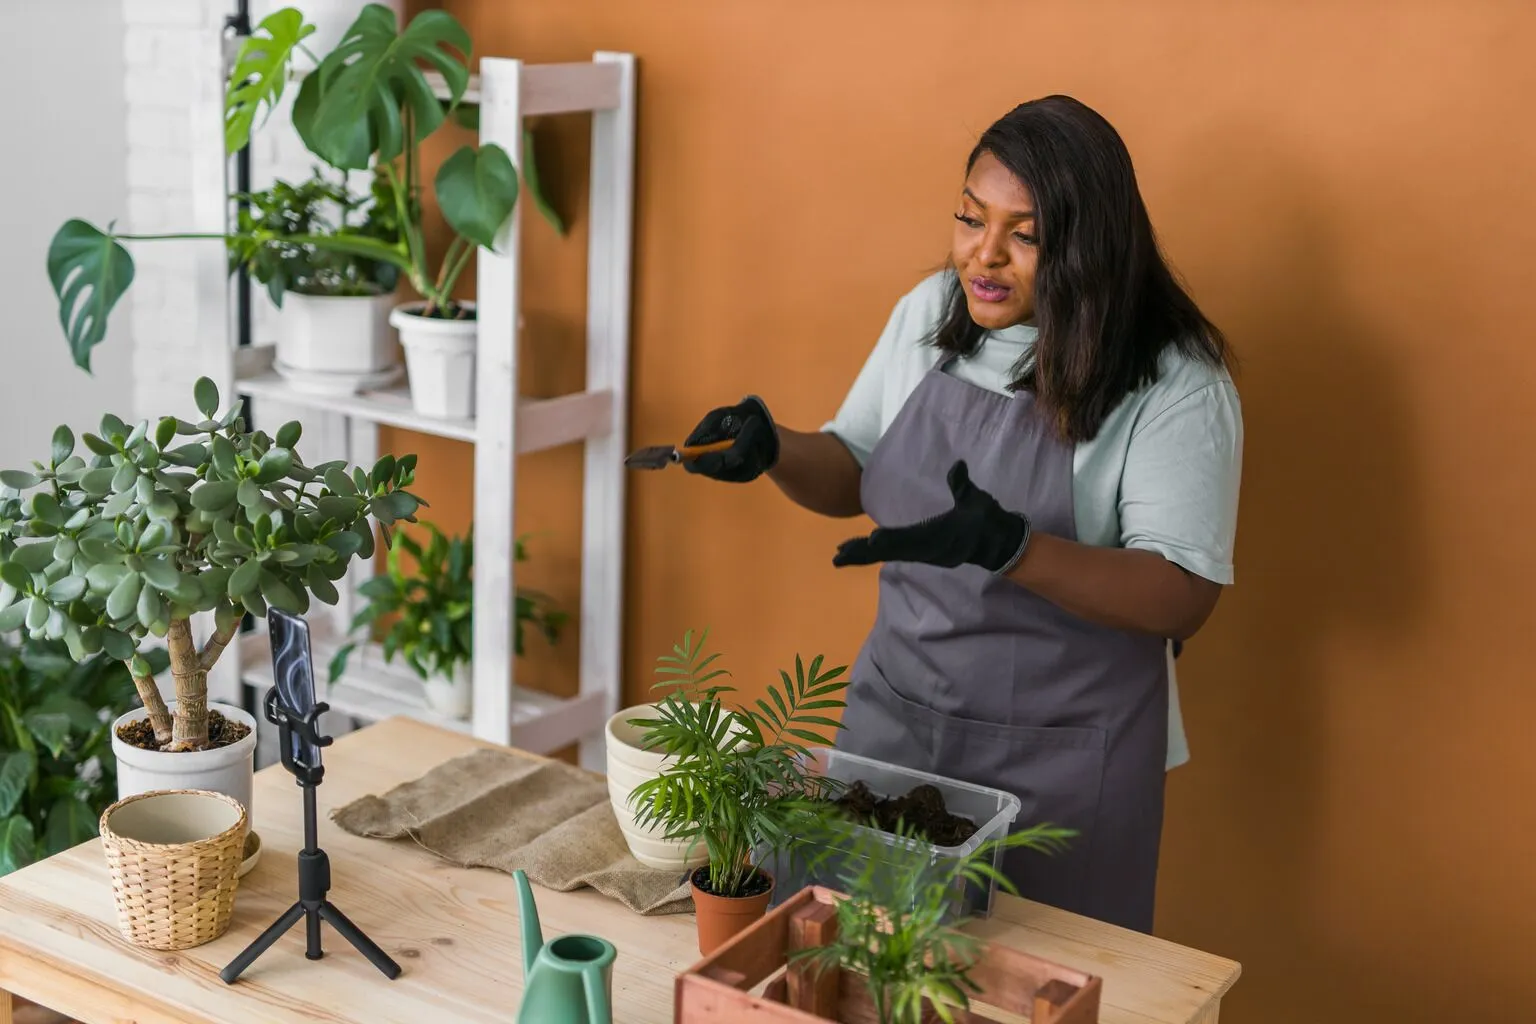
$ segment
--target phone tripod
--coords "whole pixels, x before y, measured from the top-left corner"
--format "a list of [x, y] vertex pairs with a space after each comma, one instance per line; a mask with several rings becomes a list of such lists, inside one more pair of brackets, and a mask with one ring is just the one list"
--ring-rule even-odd
[[[245, 969], [303, 917], [307, 933], [306, 957], [311, 960], [322, 959], [321, 921], [327, 922], [392, 981], [401, 973], [401, 967], [326, 898], [331, 883], [328, 855], [318, 847], [315, 788], [323, 778], [324, 768], [318, 762], [318, 748], [331, 744], [333, 737], [320, 737], [316, 720], [329, 706], [319, 702], [310, 713], [301, 717], [279, 704], [275, 685], [264, 698], [264, 716], [278, 726], [282, 764], [296, 779], [304, 794], [305, 845], [298, 855], [299, 899], [220, 972], [220, 977], [228, 984], [234, 983]], [[296, 730], [303, 741], [303, 750], [314, 752], [314, 766], [295, 757], [293, 740]]]

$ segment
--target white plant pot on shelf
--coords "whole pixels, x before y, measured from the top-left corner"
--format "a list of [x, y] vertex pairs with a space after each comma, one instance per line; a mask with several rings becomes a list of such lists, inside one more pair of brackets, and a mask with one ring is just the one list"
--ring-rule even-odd
[[627, 719], [654, 717], [656, 712], [654, 703], [622, 709], [610, 718], [605, 726], [606, 769], [611, 806], [629, 850], [639, 862], [651, 868], [680, 871], [701, 866], [708, 862], [708, 849], [703, 841], [665, 839], [661, 826], [642, 826], [629, 802], [630, 793], [644, 781], [658, 776], [672, 763], [673, 757], [641, 748], [643, 730], [629, 723]]
[[[404, 349], [413, 407], [419, 414], [438, 418], [467, 419], [475, 415], [477, 323], [473, 318], [454, 320], [419, 316], [425, 302], [413, 302], [394, 308], [388, 320], [398, 331]], [[467, 302], [463, 306], [473, 312], [475, 303]]]
[[[141, 793], [160, 790], [205, 790], [226, 794], [244, 805], [251, 824], [241, 875], [254, 866], [260, 851], [260, 840], [256, 834], [252, 795], [257, 732], [255, 719], [242, 709], [210, 701], [209, 710], [248, 727], [248, 734], [234, 744], [202, 751], [170, 752], [148, 750], [126, 743], [118, 737], [118, 729], [127, 723], [147, 718], [147, 711], [141, 707], [120, 716], [112, 724], [111, 744], [117, 763], [117, 791], [119, 800]], [[175, 714], [175, 701], [167, 701], [168, 710]]]
[[429, 707], [441, 714], [458, 719], [468, 719], [472, 703], [472, 667], [470, 663], [459, 662], [450, 676], [435, 672], [425, 681], [424, 688]]
[[350, 394], [383, 387], [400, 378], [404, 368], [389, 317], [395, 301], [393, 295], [365, 296], [319, 296], [287, 292], [279, 315], [274, 370], [297, 390], [317, 394]]

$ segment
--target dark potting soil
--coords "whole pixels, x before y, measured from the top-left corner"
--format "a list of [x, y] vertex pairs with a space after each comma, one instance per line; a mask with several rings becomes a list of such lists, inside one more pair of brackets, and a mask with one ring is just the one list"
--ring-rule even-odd
[[440, 309], [431, 316], [424, 316], [419, 312], [412, 314], [423, 319], [432, 320], [454, 320], [468, 322], [476, 321], [476, 310], [461, 309], [449, 310]]
[[948, 811], [940, 790], [930, 784], [920, 784], [901, 797], [877, 797], [861, 779], [850, 785], [840, 797], [833, 802], [851, 818], [863, 824], [871, 824], [883, 831], [895, 832], [899, 822], [909, 830], [915, 829], [923, 839], [939, 846], [956, 846], [968, 840], [979, 828], [973, 821]]
[[[218, 711], [208, 710], [209, 743], [205, 749], [212, 749], [231, 745], [243, 739], [251, 730], [243, 723], [226, 719]], [[146, 750], [157, 751], [161, 749], [154, 736], [154, 731], [147, 718], [124, 724], [116, 733], [126, 744]]]
[[[768, 876], [760, 872], [755, 872], [743, 884], [741, 891], [731, 894], [731, 898], [748, 898], [768, 892], [772, 883]], [[701, 891], [710, 895], [721, 895], [714, 892], [710, 886], [708, 864], [694, 870], [691, 876], [692, 883]]]

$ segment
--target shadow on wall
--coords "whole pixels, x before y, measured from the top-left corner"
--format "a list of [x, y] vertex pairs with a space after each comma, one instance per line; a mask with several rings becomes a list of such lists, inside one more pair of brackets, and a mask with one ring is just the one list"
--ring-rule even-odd
[[1287, 140], [1263, 137], [1245, 126], [1208, 137], [1162, 202], [1178, 213], [1183, 253], [1210, 253], [1189, 276], [1209, 315], [1227, 331], [1239, 356], [1237, 383], [1244, 409], [1245, 451], [1237, 552], [1238, 583], [1224, 599], [1216, 627], [1189, 646], [1183, 693], [1193, 764], [1171, 776], [1159, 933], [1243, 961], [1243, 979], [1230, 996], [1233, 1020], [1282, 1020], [1304, 1009], [1314, 1024], [1341, 1024], [1372, 1019], [1423, 1019], [1425, 992], [1394, 983], [1364, 991], [1346, 951], [1330, 950], [1330, 931], [1356, 914], [1339, 882], [1338, 844], [1317, 841], [1337, 821], [1330, 781], [1366, 755], [1337, 731], [1336, 701], [1350, 681], [1326, 662], [1343, 647], [1374, 649], [1422, 628], [1424, 524], [1419, 513], [1424, 469], [1415, 462], [1408, 397], [1382, 333], [1341, 288], [1341, 251], [1326, 197], [1303, 166], [1286, 161]]

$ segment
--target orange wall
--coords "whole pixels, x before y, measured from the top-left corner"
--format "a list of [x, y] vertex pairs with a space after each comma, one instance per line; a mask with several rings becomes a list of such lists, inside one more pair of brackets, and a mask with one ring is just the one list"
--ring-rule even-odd
[[[597, 48], [632, 50], [642, 59], [632, 435], [636, 445], [679, 440], [707, 408], [756, 390], [788, 425], [815, 427], [834, 410], [898, 296], [943, 256], [960, 165], [975, 134], [1019, 99], [1069, 91], [1102, 110], [1126, 135], [1163, 240], [1201, 300], [1239, 346], [1248, 438], [1236, 586], [1181, 663], [1193, 763], [1171, 775], [1159, 932], [1245, 962], [1223, 1021], [1325, 1024], [1523, 1018], [1536, 996], [1528, 965], [1536, 931], [1536, 870], [1529, 852], [1536, 812], [1520, 784], [1536, 774], [1528, 635], [1536, 535], [1529, 527], [1536, 315], [1536, 135], [1531, 128], [1536, 11], [1530, 3], [1107, 3], [862, 0], [800, 4], [674, 0], [452, 0], [483, 51], [539, 61], [581, 59]], [[626, 638], [627, 694], [643, 699], [653, 658], [687, 627], [708, 625], [739, 674], [756, 684], [799, 651], [851, 662], [874, 609], [874, 574], [829, 566], [835, 543], [863, 524], [820, 521], [784, 502], [770, 485], [718, 486], [674, 471], [631, 478]], [[563, 243], [529, 218], [525, 391], [546, 395], [580, 386], [585, 120], [564, 119], [540, 137], [577, 231]], [[519, 475], [518, 528], [539, 533], [527, 579], [575, 601], [580, 460], [575, 448], [524, 459]], [[466, 522], [471, 458], [461, 446], [395, 434], [389, 444], [422, 453], [421, 487], [442, 522]], [[533, 656], [526, 674], [555, 689], [569, 688], [575, 647]]]

